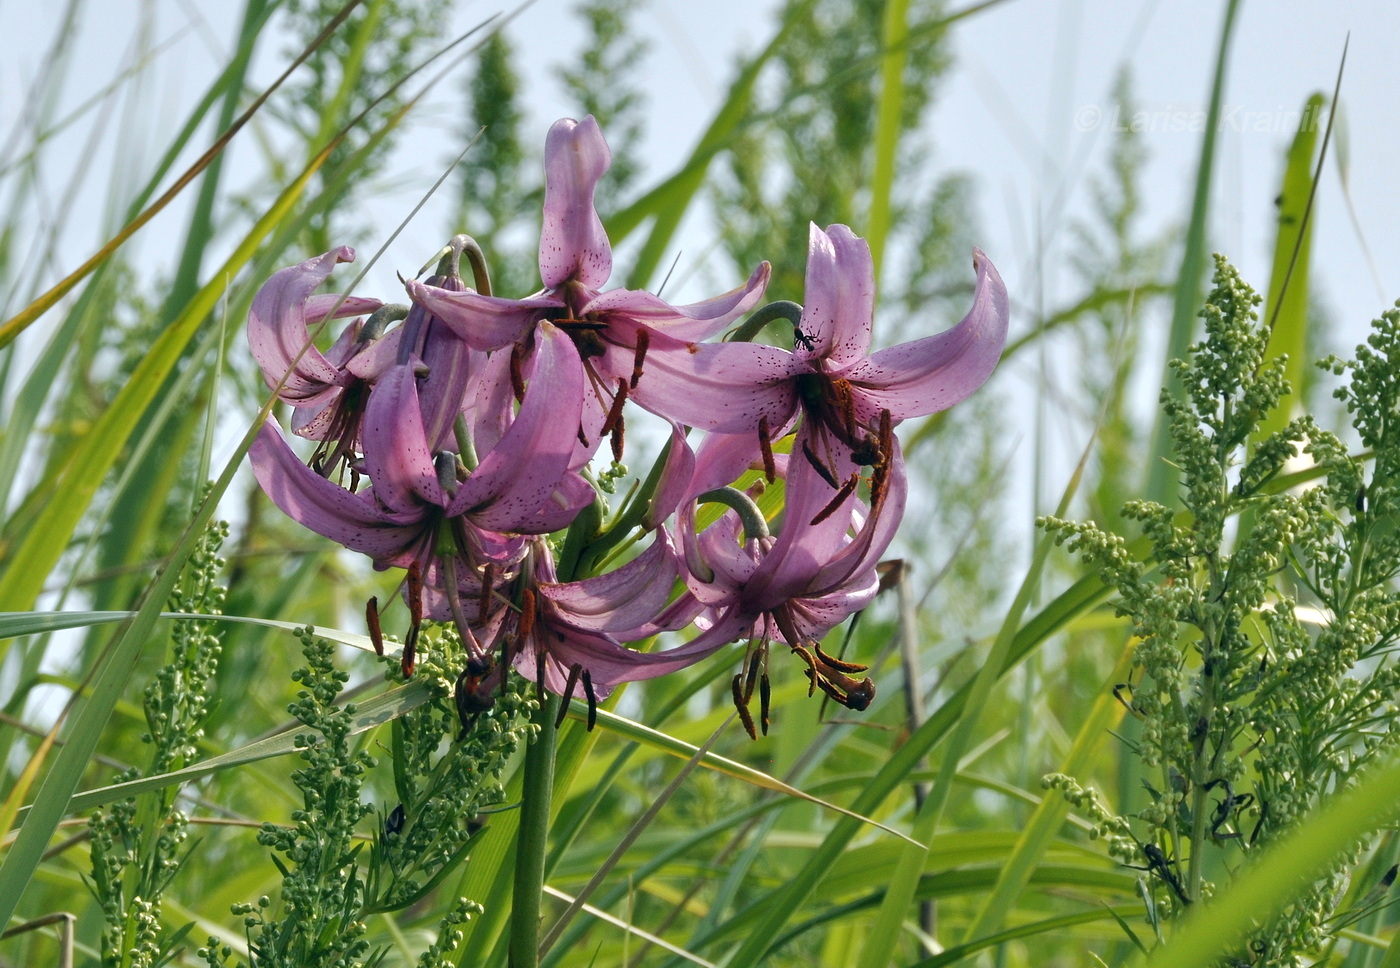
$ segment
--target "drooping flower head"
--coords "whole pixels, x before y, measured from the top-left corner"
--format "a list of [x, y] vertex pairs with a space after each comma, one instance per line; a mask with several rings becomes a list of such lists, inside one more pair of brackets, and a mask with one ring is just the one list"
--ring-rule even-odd
[[[470, 345], [489, 352], [515, 346], [529, 353], [536, 325], [547, 320], [571, 336], [586, 374], [588, 397], [581, 428], [583, 460], [592, 455], [605, 435], [614, 437], [614, 457], [620, 457], [623, 405], [646, 380], [647, 347], [656, 339], [702, 340], [718, 332], [757, 303], [769, 279], [770, 265], [762, 262], [743, 286], [703, 302], [677, 307], [646, 291], [619, 289], [600, 291], [612, 275], [612, 248], [593, 203], [595, 188], [611, 162], [610, 152], [595, 120], [590, 116], [580, 122], [565, 118], [551, 126], [545, 149], [546, 184], [539, 261], [543, 290], [525, 299], [508, 299], [467, 292], [454, 293], [429, 285], [407, 282], [410, 297], [440, 318]], [[652, 394], [647, 409], [666, 417], [672, 416], [663, 398]]]
[[[805, 421], [799, 451], [828, 471], [828, 481], [838, 484], [847, 479], [841, 468], [847, 462], [868, 466], [880, 462], [882, 425], [941, 411], [966, 398], [986, 381], [1000, 358], [1009, 320], [1008, 295], [996, 269], [981, 251], [974, 248], [973, 265], [977, 279], [972, 308], [960, 323], [944, 332], [871, 353], [870, 348], [875, 293], [873, 265], [867, 243], [841, 224], [824, 231], [811, 225], [805, 298], [792, 352], [749, 342], [652, 346], [649, 355], [652, 378], [632, 394], [645, 407], [653, 394], [668, 395], [672, 418], [690, 426], [724, 434], [760, 435], [764, 447], [785, 433], [800, 413]], [[735, 449], [728, 457], [736, 461], [751, 451]]]

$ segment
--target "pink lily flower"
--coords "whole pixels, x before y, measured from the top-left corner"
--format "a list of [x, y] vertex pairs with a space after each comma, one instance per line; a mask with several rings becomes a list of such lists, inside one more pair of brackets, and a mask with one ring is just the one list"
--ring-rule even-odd
[[[755, 506], [742, 515], [733, 510], [697, 534], [693, 500], [680, 519], [689, 594], [704, 610], [701, 635], [665, 654], [699, 658], [713, 653], [726, 644], [746, 637], [752, 642], [743, 670], [732, 682], [736, 705], [751, 736], [757, 733], [748, 705], [756, 684], [761, 685], [762, 730], [767, 731], [767, 660], [770, 641], [783, 641], [804, 663], [811, 686], [850, 708], [865, 709], [874, 698], [874, 683], [854, 676], [865, 668], [835, 659], [821, 650], [820, 638], [874, 598], [880, 584], [875, 568], [893, 537], [903, 513], [908, 485], [896, 444], [867, 509], [851, 488], [833, 489], [812, 462], [775, 455], [777, 470], [786, 476], [786, 501], [780, 533], [771, 535]], [[711, 449], [728, 447], [732, 438], [711, 437], [697, 455], [696, 466], [708, 469]], [[693, 493], [709, 481], [708, 471], [699, 472], [691, 497], [703, 499], [708, 495]], [[728, 500], [744, 506], [732, 491]]]
[[[395, 361], [399, 330], [384, 332], [383, 303], [377, 299], [333, 294], [312, 295], [338, 263], [355, 261], [354, 248], [345, 246], [277, 272], [259, 289], [251, 305], [248, 323], [248, 343], [270, 389], [276, 389], [280, 398], [294, 407], [293, 429], [298, 435], [326, 442], [312, 462], [329, 472], [358, 447], [359, 426], [371, 383]], [[311, 342], [309, 323], [375, 313], [368, 325], [358, 320], [347, 327], [324, 355]]]
[[[659, 529], [651, 545], [637, 557], [608, 573], [573, 582], [557, 582], [550, 550], [542, 542], [534, 541], [528, 566], [522, 569], [519, 608], [502, 604], [483, 620], [482, 639], [500, 643], [503, 659], [495, 669], [511, 663], [525, 677], [567, 700], [581, 687], [591, 711], [620, 683], [657, 677], [697, 662], [705, 655], [675, 650], [644, 654], [623, 645], [690, 622], [691, 614], [668, 607], [668, 600], [681, 571], [674, 546], [666, 529]], [[473, 684], [474, 696], [465, 701], [480, 705], [500, 678], [492, 674]], [[657, 619], [668, 616], [673, 624], [657, 625]]]
[[[811, 225], [805, 301], [793, 351], [753, 343], [690, 344], [653, 340], [647, 357], [650, 377], [632, 391], [632, 399], [648, 409], [666, 399], [667, 415], [686, 425], [723, 434], [758, 434], [763, 449], [786, 432], [799, 413], [805, 416], [804, 454], [831, 471], [824, 477], [834, 485], [846, 477], [838, 470], [846, 457], [863, 466], [877, 462], [881, 420], [898, 421], [943, 410], [966, 398], [986, 381], [998, 362], [1006, 337], [1010, 309], [1005, 287], [994, 266], [979, 249], [972, 252], [977, 281], [972, 308], [960, 323], [942, 333], [869, 353], [874, 303], [874, 273], [868, 245], [845, 226], [835, 224], [825, 231]], [[726, 457], [732, 463], [755, 451], [752, 445], [735, 446]]]
[[[531, 297], [516, 300], [440, 288], [411, 281], [406, 284], [409, 295], [476, 349], [493, 351], [517, 344], [526, 350], [537, 325], [546, 319], [567, 332], [576, 345], [592, 402], [585, 410], [581, 431], [590, 456], [602, 437], [621, 427], [622, 403], [642, 384], [648, 345], [655, 339], [702, 340], [718, 332], [758, 303], [770, 277], [770, 265], [762, 262], [744, 285], [714, 298], [679, 308], [648, 292], [627, 290], [600, 291], [611, 275], [613, 252], [593, 202], [596, 185], [610, 164], [610, 152], [595, 120], [590, 116], [579, 122], [567, 118], [554, 124], [548, 134], [545, 153], [546, 185], [539, 259], [543, 289]], [[668, 417], [665, 401], [653, 395], [648, 409]], [[614, 434], [614, 450], [621, 450], [621, 432]]]

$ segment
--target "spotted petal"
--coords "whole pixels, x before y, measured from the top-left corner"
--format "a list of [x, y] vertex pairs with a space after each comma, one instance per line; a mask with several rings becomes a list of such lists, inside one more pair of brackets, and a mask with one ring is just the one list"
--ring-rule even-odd
[[1006, 337], [1009, 319], [1009, 304], [1006, 288], [994, 266], [979, 249], [974, 249], [973, 264], [978, 276], [972, 309], [958, 325], [941, 333], [879, 351], [834, 374], [849, 380], [855, 391], [858, 418], [869, 421], [877, 419], [881, 409], [888, 409], [895, 421], [942, 411], [966, 398], [985, 382], [999, 361]]
[[590, 115], [580, 122], [569, 119], [558, 120], [548, 131], [545, 152], [546, 180], [543, 223], [539, 251], [540, 270], [544, 286], [552, 290], [568, 280], [579, 282], [584, 288], [597, 290], [608, 281], [612, 266], [611, 248], [601, 220], [594, 207], [594, 195], [597, 184], [610, 165], [610, 152], [595, 119]]
[[799, 339], [794, 351], [799, 358], [806, 360], [822, 358], [842, 367], [866, 357], [870, 342], [875, 293], [874, 267], [868, 243], [843, 225], [832, 225], [824, 232], [812, 223], [809, 229], [809, 248], [805, 282], [804, 302], [800, 325], [803, 336], [811, 343], [810, 348]]
[[318, 257], [278, 271], [260, 288], [251, 305], [248, 323], [248, 337], [251, 350], [270, 389], [282, 384], [279, 396], [292, 403], [308, 401], [323, 393], [327, 386], [345, 386], [352, 379], [311, 344], [308, 322], [319, 323], [330, 312], [333, 319], [354, 316], [374, 311], [382, 305], [379, 300], [311, 294], [327, 279], [337, 263], [354, 261], [354, 248], [343, 246]]

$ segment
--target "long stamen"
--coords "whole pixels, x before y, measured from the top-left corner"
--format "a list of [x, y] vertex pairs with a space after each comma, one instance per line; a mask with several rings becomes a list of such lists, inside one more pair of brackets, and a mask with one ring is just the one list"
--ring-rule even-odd
[[623, 449], [624, 421], [623, 409], [628, 395], [628, 383], [619, 377], [616, 392], [604, 423], [600, 430], [600, 436], [612, 435], [612, 453], [616, 461], [621, 461]]
[[800, 644], [791, 644], [792, 652], [804, 661], [807, 666], [805, 673], [809, 679], [809, 697], [814, 696], [815, 689], [819, 682], [825, 682], [818, 673], [815, 660], [810, 651]]
[[805, 439], [802, 446], [803, 455], [808, 462], [831, 487], [839, 489], [841, 485], [832, 473], [813, 451]]
[[523, 374], [523, 355], [520, 344], [512, 344], [509, 370], [513, 394], [517, 403], [522, 402], [525, 394], [525, 382]]
[[829, 655], [822, 649], [820, 644], [814, 641], [812, 644], [816, 655], [827, 667], [846, 673], [856, 673], [868, 671], [869, 666], [841, 660]]
[[560, 707], [556, 719], [555, 726], [556, 730], [561, 726], [567, 716], [568, 707], [583, 670], [581, 663], [574, 663], [570, 668], [568, 678], [561, 699]]
[[776, 479], [776, 464], [772, 450], [769, 425], [767, 415], [760, 417], [758, 429], [760, 447], [762, 456], [766, 480], [771, 483]]
[[858, 484], [859, 480], [858, 474], [853, 473], [851, 477], [843, 484], [829, 503], [810, 520], [810, 526], [816, 526], [834, 513], [854, 491]]
[[473, 633], [467, 619], [462, 605], [456, 569], [456, 559], [450, 555], [442, 555], [439, 559], [443, 574], [446, 595], [455, 626], [471, 661], [486, 662], [485, 652]]
[[644, 328], [637, 332], [637, 344], [635, 348], [633, 369], [630, 380], [629, 387], [635, 389], [643, 373], [643, 365], [649, 345], [650, 331]]
[[757, 740], [757, 731], [751, 714], [747, 707], [747, 703], [743, 695], [742, 682], [744, 673], [735, 673], [731, 683], [731, 691], [736, 710], [747, 733], [753, 740]]
[[587, 723], [587, 730], [591, 732], [596, 724], [598, 700], [593, 686], [590, 672], [585, 668], [582, 673], [582, 680], [589, 711]]
[[416, 649], [416, 642], [422, 622], [422, 579], [421, 566], [415, 561], [409, 565], [407, 573], [407, 586], [411, 623], [409, 631], [405, 638], [401, 664], [402, 673], [406, 678], [412, 675], [415, 667]]
[[483, 566], [481, 580], [482, 584], [480, 599], [478, 605], [478, 621], [484, 625], [489, 617], [494, 588], [496, 567], [495, 563], [489, 562]]
[[522, 641], [528, 639], [533, 633], [536, 615], [536, 598], [533, 589], [525, 588], [521, 594], [521, 612], [517, 629], [517, 638]]
[[376, 597], [371, 597], [366, 604], [366, 622], [373, 645], [377, 655], [382, 658], [385, 654], [384, 645]]

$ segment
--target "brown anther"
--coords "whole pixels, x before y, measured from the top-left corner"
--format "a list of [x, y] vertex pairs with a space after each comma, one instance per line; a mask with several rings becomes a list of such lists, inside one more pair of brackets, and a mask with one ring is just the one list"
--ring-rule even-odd
[[815, 689], [819, 682], [825, 682], [820, 677], [817, 670], [816, 661], [810, 651], [800, 644], [791, 644], [792, 652], [803, 660], [808, 667], [805, 671], [810, 681], [808, 697], [814, 695]]
[[743, 673], [736, 673], [731, 682], [731, 690], [734, 704], [746, 731], [752, 740], [756, 740], [758, 734], [751, 714], [747, 707], [742, 687]]
[[878, 593], [883, 593], [893, 588], [901, 582], [908, 567], [903, 559], [888, 559], [877, 564], [876, 571], [879, 578]]
[[590, 672], [585, 668], [582, 673], [582, 679], [584, 691], [588, 704], [588, 711], [587, 730], [591, 732], [596, 727], [598, 700], [593, 686]]
[[416, 627], [422, 623], [422, 570], [418, 562], [412, 562], [408, 567], [406, 576], [411, 622]]
[[512, 344], [509, 370], [512, 389], [516, 402], [522, 402], [525, 394], [525, 383], [523, 373], [523, 354], [520, 343]]
[[546, 657], [544, 652], [541, 650], [536, 652], [536, 674], [537, 698], [542, 708], [546, 701], [545, 695]]
[[377, 597], [371, 597], [366, 604], [366, 621], [370, 637], [377, 655], [382, 658], [385, 653], [382, 632], [377, 604]]
[[819, 524], [835, 512], [855, 490], [859, 482], [858, 474], [853, 473], [851, 477], [840, 487], [834, 497], [809, 522], [810, 527]]
[[415, 623], [409, 629], [404, 642], [401, 661], [401, 671], [405, 678], [411, 677], [415, 669], [416, 655], [416, 642], [419, 632], [419, 626]]
[[580, 444], [585, 447], [589, 447], [590, 445], [588, 440], [581, 426], [577, 432], [576, 436]]
[[634, 354], [634, 364], [629, 385], [630, 389], [635, 389], [643, 373], [643, 366], [648, 347], [650, 330], [643, 328], [638, 330], [636, 338], [637, 342]]
[[522, 642], [528, 639], [532, 634], [535, 621], [536, 603], [534, 590], [526, 587], [521, 594], [520, 616], [517, 627], [517, 640]]
[[855, 408], [855, 399], [848, 382], [844, 379], [831, 381], [832, 389], [836, 392], [841, 408], [843, 423], [843, 428], [848, 441], [854, 438], [857, 427]]
[[803, 455], [808, 462], [831, 487], [839, 489], [841, 485], [832, 473], [818, 457], [805, 439], [802, 446]]
[[600, 435], [611, 435], [611, 443], [612, 453], [615, 461], [621, 461], [623, 452], [625, 424], [623, 410], [628, 394], [628, 383], [619, 377], [615, 395], [604, 423], [600, 431]]
[[615, 462], [620, 462], [622, 458], [624, 450], [624, 432], [625, 428], [624, 419], [619, 417], [617, 424], [613, 429], [610, 441], [612, 454]]
[[776, 479], [776, 464], [773, 454], [767, 415], [760, 417], [758, 429], [760, 447], [766, 480], [771, 483]]
[[762, 652], [756, 652], [748, 659], [748, 667], [744, 690], [744, 697], [746, 702], [751, 699], [762, 663]]
[[770, 711], [771, 689], [769, 678], [766, 672], [761, 675], [759, 685], [760, 697], [761, 727], [763, 734], [767, 735], [770, 723]]
[[875, 694], [874, 682], [868, 678], [857, 680], [836, 669], [824, 665], [816, 670], [818, 678], [817, 683], [828, 696], [845, 706], [858, 711], [863, 710], [872, 702]]
[[827, 666], [835, 670], [845, 673], [857, 673], [866, 671], [870, 668], [866, 665], [840, 660], [825, 653], [820, 644], [814, 641], [813, 646], [816, 656]]
[[560, 707], [555, 722], [555, 729], [559, 728], [565, 720], [571, 698], [583, 671], [581, 663], [574, 663], [570, 668], [568, 678], [561, 699]]
[[600, 436], [605, 436], [610, 433], [622, 418], [622, 411], [628, 395], [628, 385], [623, 379], [618, 378], [618, 387], [604, 422], [600, 429]]

